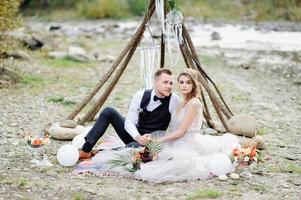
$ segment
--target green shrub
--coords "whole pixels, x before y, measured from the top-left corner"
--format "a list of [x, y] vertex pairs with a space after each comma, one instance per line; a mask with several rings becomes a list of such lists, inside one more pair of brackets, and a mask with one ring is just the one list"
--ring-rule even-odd
[[95, 0], [91, 1], [87, 0], [82, 0], [77, 6], [77, 7], [79, 14], [88, 18], [96, 19], [103, 18], [120, 18], [126, 16], [128, 11], [128, 7], [126, 3], [126, 1], [110, 0]]
[[130, 13], [133, 15], [138, 16], [142, 16], [146, 14], [148, 5], [148, 2], [144, 0], [127, 0], [128, 5]]
[[11, 30], [18, 26], [20, 23], [20, 18], [18, 13], [19, 1], [17, 0], [1, 0], [0, 3], [0, 54], [3, 50], [4, 51], [10, 46], [8, 43], [12, 42], [6, 38], [9, 38], [5, 35], [5, 31]]

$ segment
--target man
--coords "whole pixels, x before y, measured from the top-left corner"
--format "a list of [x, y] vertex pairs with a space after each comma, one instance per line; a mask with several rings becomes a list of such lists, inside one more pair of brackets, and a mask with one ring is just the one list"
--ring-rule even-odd
[[90, 158], [92, 155], [91, 150], [100, 138], [105, 132], [109, 125], [111, 124], [122, 141], [127, 145], [135, 141], [139, 143], [139, 145], [145, 145], [150, 140], [152, 135], [158, 134], [162, 134], [162, 131], [166, 131], [170, 121], [171, 113], [175, 111], [179, 103], [179, 99], [178, 96], [172, 93], [173, 82], [172, 79], [172, 72], [168, 69], [160, 69], [155, 73], [154, 78], [153, 89], [149, 90], [143, 90], [136, 93], [133, 98], [125, 120], [118, 111], [110, 107], [105, 108], [100, 114], [96, 122], [85, 138], [86, 141], [80, 152], [80, 159]]

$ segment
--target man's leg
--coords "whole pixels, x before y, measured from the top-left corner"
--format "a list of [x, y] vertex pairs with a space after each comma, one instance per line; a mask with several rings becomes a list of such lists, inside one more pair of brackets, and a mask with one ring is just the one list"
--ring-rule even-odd
[[94, 146], [100, 138], [105, 132], [111, 123], [113, 127], [118, 135], [125, 144], [127, 144], [134, 141], [134, 139], [128, 134], [124, 128], [124, 124], [125, 118], [121, 116], [119, 112], [113, 108], [109, 107], [106, 107], [100, 114], [96, 122], [85, 138], [86, 140], [85, 144], [83, 145], [82, 150], [87, 153], [91, 151]]

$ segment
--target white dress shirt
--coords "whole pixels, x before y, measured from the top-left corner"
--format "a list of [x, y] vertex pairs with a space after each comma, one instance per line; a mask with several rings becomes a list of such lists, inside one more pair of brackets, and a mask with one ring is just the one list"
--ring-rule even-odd
[[[138, 123], [139, 112], [140, 108], [140, 104], [145, 90], [140, 90], [134, 95], [132, 100], [126, 117], [124, 126], [126, 131], [131, 135], [134, 140], [140, 134], [136, 128], [136, 124]], [[170, 113], [174, 112], [177, 108], [180, 102], [179, 97], [174, 93], [172, 93], [172, 95], [170, 99], [169, 107], [169, 111]], [[153, 97], [156, 95], [154, 90], [152, 90], [151, 94], [151, 98], [149, 103], [146, 108], [147, 110], [151, 112], [161, 104], [160, 100], [153, 101]]]

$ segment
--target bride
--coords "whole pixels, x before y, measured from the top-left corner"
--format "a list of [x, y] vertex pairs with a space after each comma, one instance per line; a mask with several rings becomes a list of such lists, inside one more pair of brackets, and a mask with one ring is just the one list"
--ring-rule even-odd
[[[140, 169], [133, 174], [135, 178], [156, 183], [163, 182], [178, 181], [200, 179], [207, 179], [215, 175], [223, 175], [231, 172], [235, 169], [229, 157], [233, 149], [239, 146], [238, 139], [233, 135], [228, 133], [221, 136], [200, 135], [200, 130], [202, 126], [203, 119], [202, 110], [202, 105], [198, 98], [200, 94], [200, 90], [198, 80], [198, 72], [191, 69], [187, 69], [179, 74], [177, 82], [183, 99], [176, 111], [172, 114], [169, 129], [164, 136], [157, 138], [151, 138], [164, 143], [164, 149], [159, 154], [157, 160], [142, 164]], [[112, 156], [112, 152], [101, 152], [94, 157], [92, 161], [97, 163], [104, 164]], [[126, 172], [122, 172], [121, 167], [112, 171], [126, 175]]]

